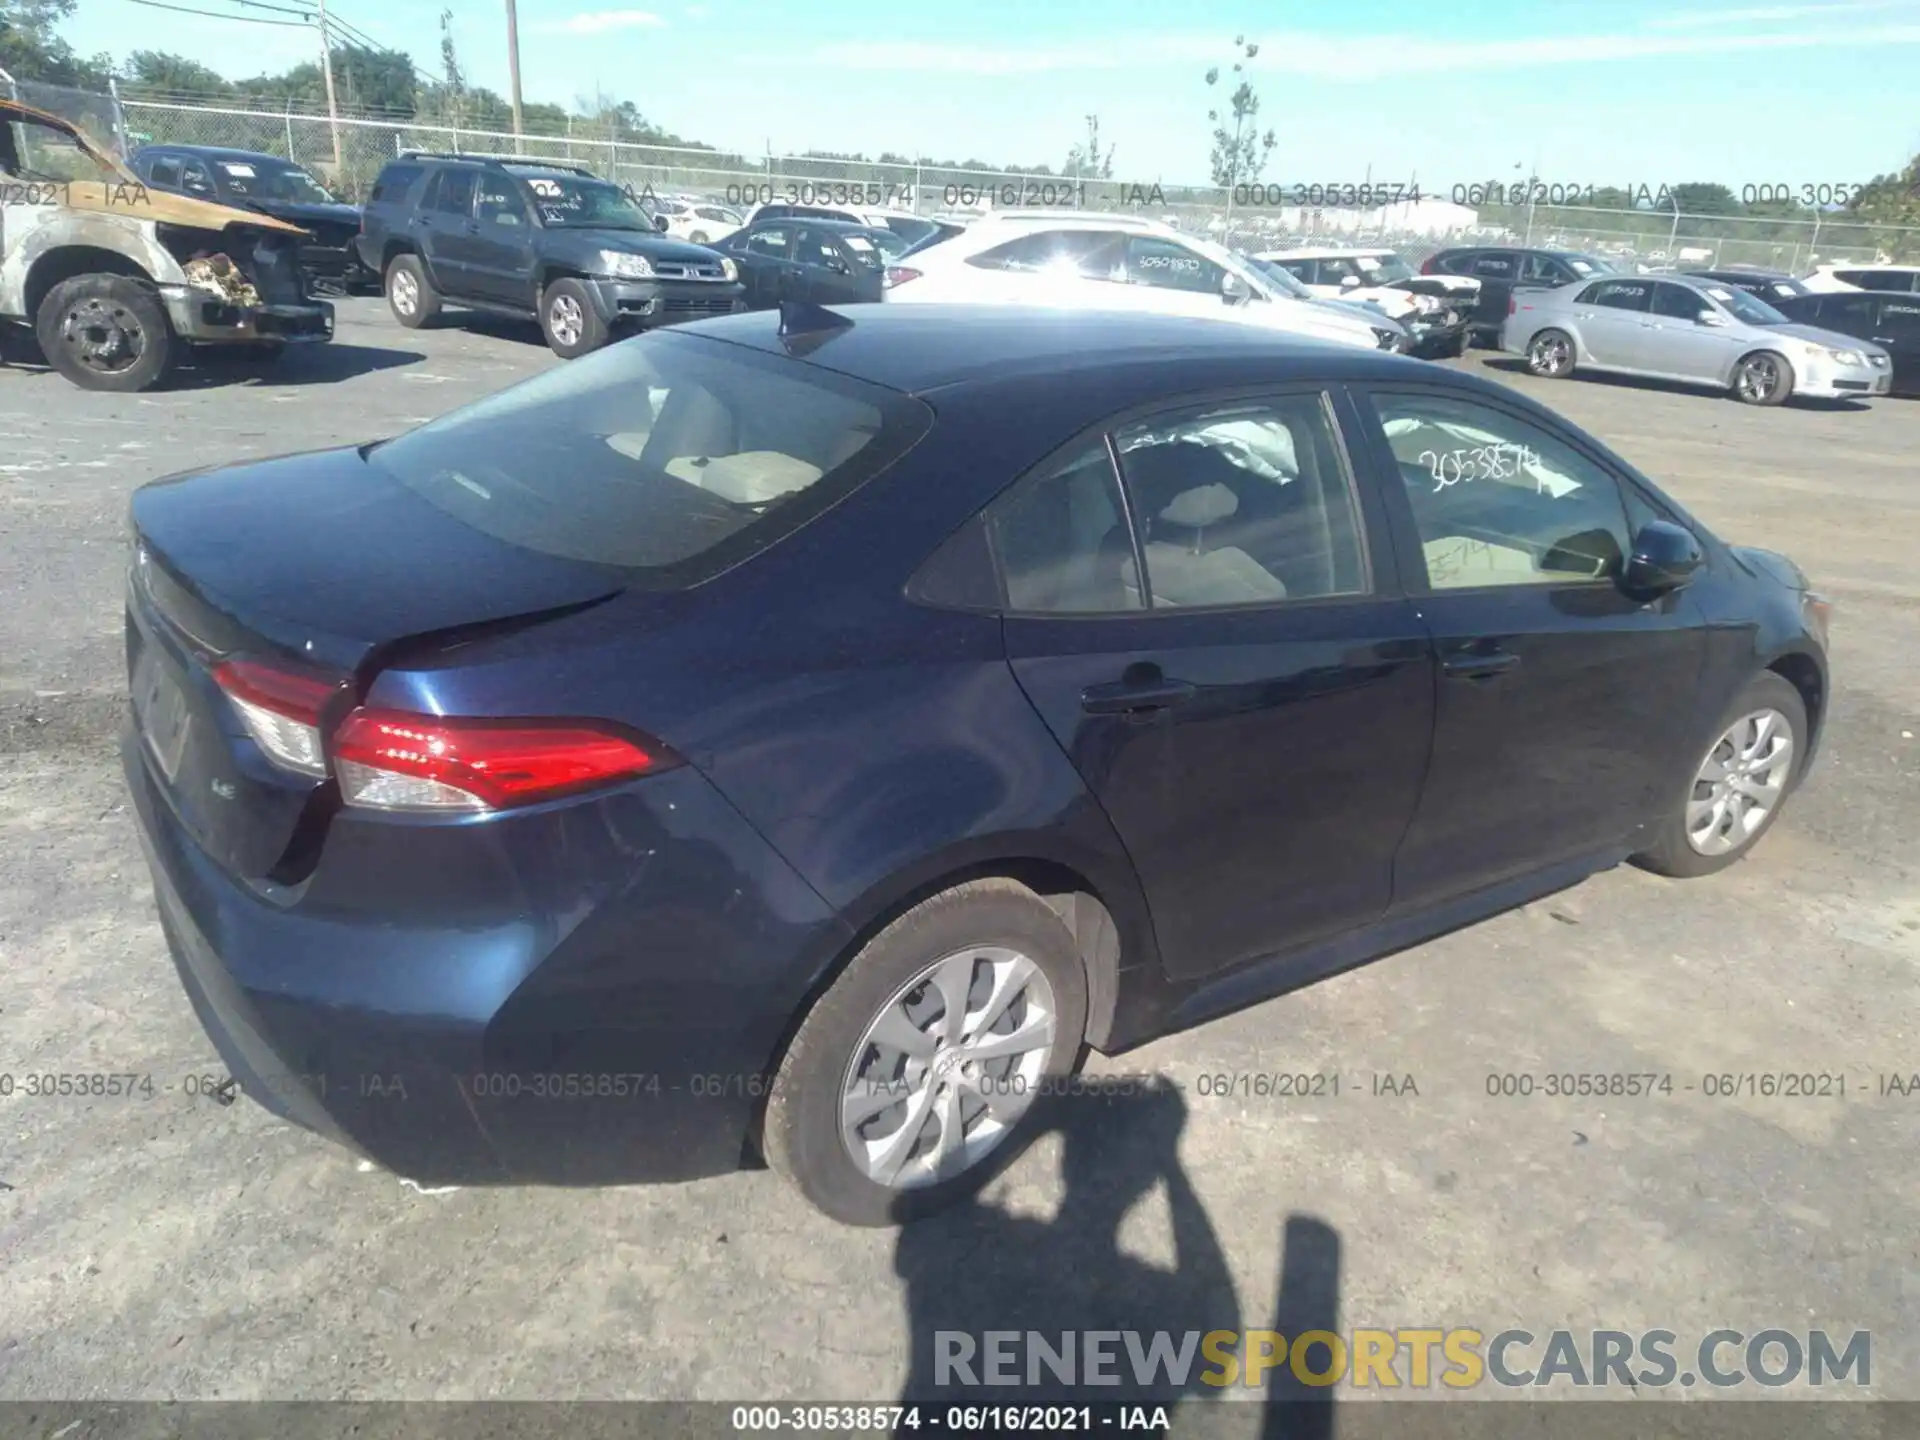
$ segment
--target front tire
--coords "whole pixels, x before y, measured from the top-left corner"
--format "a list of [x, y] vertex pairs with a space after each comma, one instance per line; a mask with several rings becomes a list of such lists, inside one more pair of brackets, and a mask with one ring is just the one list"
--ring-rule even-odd
[[1793, 393], [1795, 378], [1794, 371], [1785, 357], [1774, 352], [1761, 351], [1744, 357], [1735, 368], [1732, 387], [1734, 397], [1744, 403], [1762, 406], [1776, 406], [1784, 403]]
[[824, 1213], [851, 1226], [896, 1224], [928, 1214], [973, 1193], [1015, 1157], [1033, 1135], [1032, 1106], [1039, 1095], [1077, 1066], [1085, 1034], [1087, 993], [1084, 965], [1061, 918], [1034, 891], [1010, 879], [988, 877], [936, 894], [894, 920], [869, 941], [805, 1016], [780, 1065], [768, 1097], [763, 1136], [767, 1162]]
[[1555, 379], [1569, 378], [1575, 371], [1576, 349], [1573, 339], [1563, 331], [1556, 329], [1548, 329], [1538, 332], [1529, 342], [1526, 354], [1527, 366], [1531, 373], [1542, 378]]
[[78, 387], [94, 391], [129, 393], [145, 391], [159, 384], [171, 370], [179, 345], [156, 292], [147, 280], [116, 274], [83, 274], [61, 282], [43, 299], [35, 319], [36, 336], [49, 365]]
[[418, 257], [412, 254], [402, 254], [395, 257], [388, 267], [385, 282], [386, 293], [392, 313], [405, 328], [419, 329], [431, 324], [441, 312], [442, 298], [429, 279]]
[[539, 315], [543, 334], [554, 353], [564, 359], [572, 359], [603, 347], [609, 340], [609, 328], [598, 312], [589, 293], [580, 281], [562, 277], [551, 282], [540, 292]]
[[1766, 671], [1752, 680], [1735, 699], [1716, 726], [1714, 739], [1684, 785], [1670, 800], [1651, 847], [1632, 858], [1645, 869], [1676, 878], [1693, 878], [1722, 871], [1748, 855], [1777, 818], [1803, 771], [1810, 729], [1805, 704], [1798, 690], [1780, 675]]

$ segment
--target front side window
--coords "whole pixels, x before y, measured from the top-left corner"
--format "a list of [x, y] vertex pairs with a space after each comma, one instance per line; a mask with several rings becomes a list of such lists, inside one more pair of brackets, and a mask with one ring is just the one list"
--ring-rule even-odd
[[158, 187], [177, 190], [181, 184], [182, 163], [178, 157], [156, 157], [150, 164], [149, 178], [152, 184]]
[[1220, 266], [1180, 244], [1154, 236], [1129, 236], [1127, 251], [1127, 269], [1129, 278], [1134, 284], [1220, 295], [1226, 273]]
[[774, 543], [884, 467], [925, 431], [928, 411], [918, 402], [791, 359], [668, 331], [652, 331], [555, 369], [374, 447], [368, 461], [452, 517], [507, 543], [547, 554], [629, 568], [638, 584], [685, 585]]
[[831, 234], [815, 229], [802, 228], [796, 239], [795, 258], [800, 264], [841, 273], [847, 272], [850, 268], [839, 251]]
[[1398, 466], [1419, 538], [1429, 584], [1435, 590], [1511, 585], [1554, 585], [1611, 580], [1620, 573], [1632, 543], [1620, 485], [1613, 477], [1571, 447], [1530, 422], [1474, 400], [1429, 395], [1377, 394], [1372, 401]]
[[1686, 287], [1672, 284], [1660, 284], [1656, 286], [1651, 309], [1653, 314], [1663, 317], [1691, 321], [1698, 320], [1701, 315], [1714, 313], [1714, 308], [1702, 294]]
[[216, 193], [215, 184], [209, 172], [202, 163], [194, 159], [188, 159], [183, 162], [181, 181], [182, 187], [187, 193], [204, 196], [211, 196]]
[[510, 226], [520, 226], [525, 224], [524, 206], [511, 184], [498, 177], [490, 176], [483, 178], [479, 186], [477, 217], [481, 221]]
[[1575, 276], [1552, 257], [1535, 254], [1524, 256], [1520, 276], [1523, 281], [1554, 286], [1571, 283]]
[[[1265, 604], [1366, 593], [1367, 575], [1354, 496], [1324, 398], [1315, 394], [1241, 403], [1165, 420], [1149, 420], [1116, 432], [1115, 439], [1145, 567], [1145, 593], [1153, 609]], [[1130, 593], [1141, 588], [1130, 556], [1123, 577]]]

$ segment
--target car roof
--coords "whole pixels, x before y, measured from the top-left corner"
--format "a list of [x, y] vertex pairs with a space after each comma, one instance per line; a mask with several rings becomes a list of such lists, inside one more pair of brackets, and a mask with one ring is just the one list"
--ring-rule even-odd
[[1334, 247], [1299, 247], [1283, 250], [1258, 252], [1254, 258], [1267, 259], [1287, 259], [1354, 258], [1397, 254], [1391, 247], [1340, 248]]
[[154, 151], [173, 152], [211, 159], [226, 159], [238, 161], [265, 161], [294, 166], [299, 164], [283, 156], [236, 148], [169, 142], [155, 142], [141, 147], [134, 155]]
[[866, 233], [881, 227], [872, 226], [858, 222], [804, 215], [790, 216], [777, 215], [754, 220], [748, 228], [757, 228], [762, 225], [779, 225], [788, 226], [803, 225], [809, 228], [822, 229], [832, 233]]
[[882, 303], [825, 311], [807, 306], [813, 320], [836, 314], [851, 322], [836, 331], [829, 322], [793, 341], [782, 340], [780, 310], [750, 311], [662, 330], [667, 335], [698, 335], [780, 354], [790, 346], [810, 363], [914, 395], [1038, 373], [1097, 383], [1100, 374], [1148, 362], [1177, 368], [1181, 362], [1246, 361], [1249, 382], [1427, 377], [1473, 378], [1394, 354], [1326, 342], [1242, 322], [1133, 311], [1075, 311], [1016, 305], [937, 304], [889, 305]]

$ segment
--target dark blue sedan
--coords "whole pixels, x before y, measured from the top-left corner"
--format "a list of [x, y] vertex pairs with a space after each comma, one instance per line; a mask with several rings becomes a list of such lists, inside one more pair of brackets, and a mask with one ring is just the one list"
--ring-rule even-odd
[[906, 1219], [976, 1186], [1012, 1155], [1035, 1098], [1094, 1047], [1110, 1053], [1524, 902], [1631, 856], [1666, 875], [1705, 875], [1747, 854], [1807, 770], [1829, 702], [1825, 603], [1786, 558], [1723, 543], [1608, 448], [1510, 389], [1423, 363], [1193, 319], [960, 308], [787, 308], [645, 334], [388, 441], [168, 479], [137, 492], [126, 632], [133, 708], [123, 756], [174, 961], [197, 1013], [244, 1093], [422, 1183], [599, 1183], [696, 1178], [763, 1156], [827, 1213], [856, 1224]]

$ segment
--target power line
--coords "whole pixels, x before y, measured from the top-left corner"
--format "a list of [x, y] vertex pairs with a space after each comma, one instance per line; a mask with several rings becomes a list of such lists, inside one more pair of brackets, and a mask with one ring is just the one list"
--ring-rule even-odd
[[161, 0], [131, 0], [132, 3], [160, 9], [244, 23], [306, 28], [312, 22], [303, 20], [274, 20], [249, 16], [235, 15], [165, 3]]

